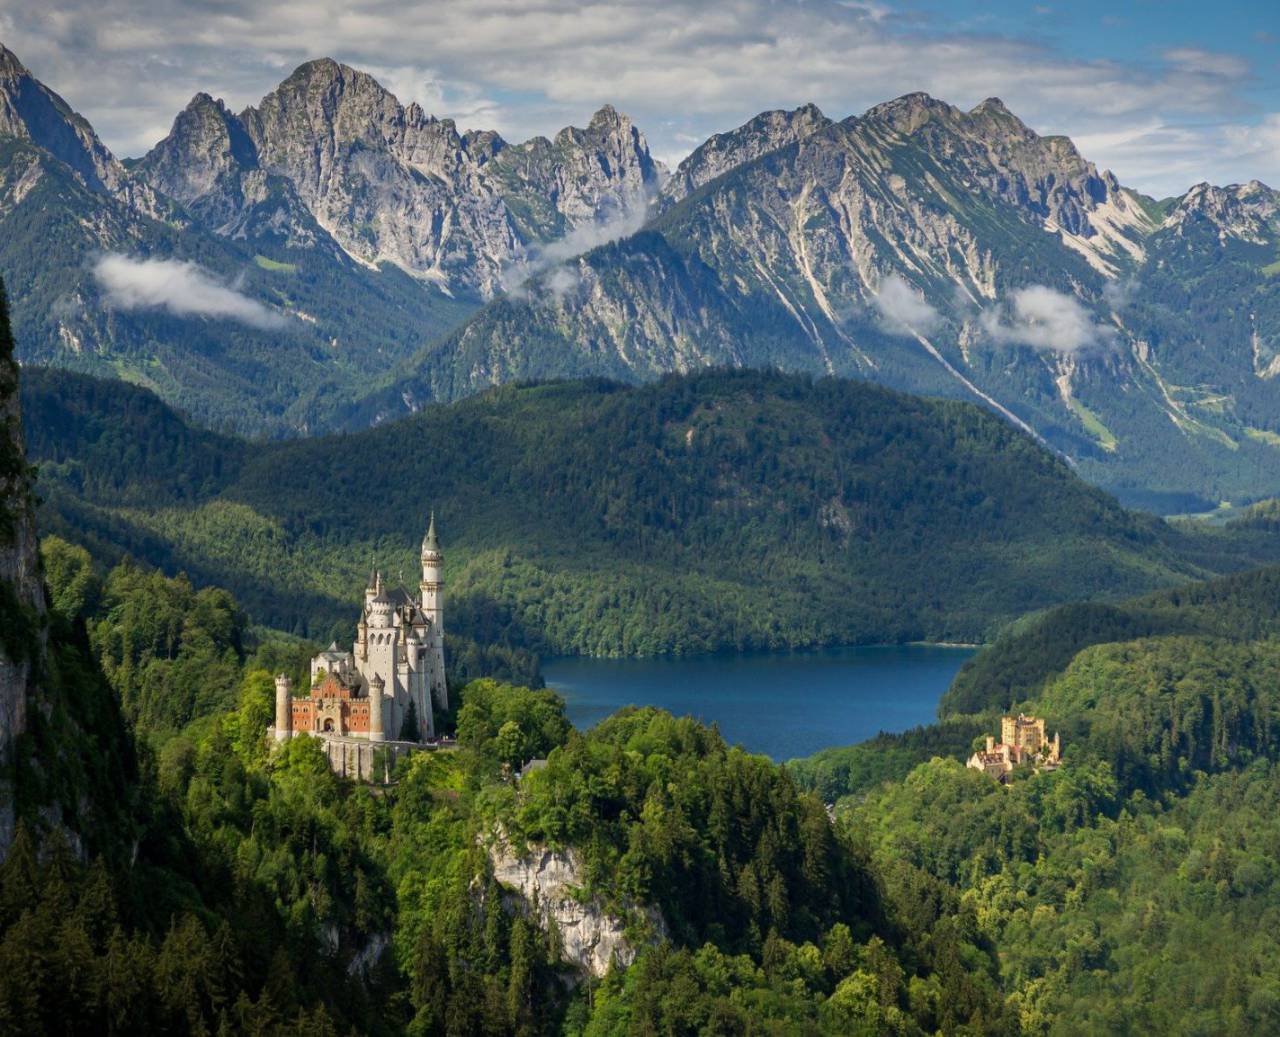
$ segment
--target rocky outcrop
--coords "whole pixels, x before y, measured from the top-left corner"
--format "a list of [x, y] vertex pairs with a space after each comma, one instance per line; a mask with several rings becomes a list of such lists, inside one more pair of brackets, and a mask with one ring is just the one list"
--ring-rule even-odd
[[[497, 837], [489, 848], [489, 855], [496, 881], [512, 893], [503, 900], [506, 908], [523, 912], [534, 918], [546, 929], [554, 924], [561, 937], [563, 958], [581, 972], [596, 978], [602, 977], [614, 961], [625, 968], [634, 960], [637, 949], [626, 933], [626, 926], [623, 920], [607, 912], [597, 899], [583, 896], [583, 868], [574, 850], [554, 851], [544, 847], [530, 847], [526, 854], [517, 854], [504, 838]], [[657, 909], [649, 908], [635, 913], [656, 940], [667, 937], [666, 927]]]
[[32, 681], [44, 648], [42, 619], [45, 607], [39, 564], [38, 548], [19, 410], [18, 375], [2, 287], [0, 291], [0, 859], [5, 855], [12, 840], [15, 818], [12, 770], [16, 740], [26, 730]]
[[34, 78], [13, 53], [0, 45], [0, 136], [9, 136], [28, 141], [68, 167], [88, 190], [111, 196], [145, 215], [156, 215], [162, 208], [150, 187], [129, 176], [123, 166], [99, 139], [87, 120], [74, 111], [60, 96]]
[[968, 113], [920, 92], [872, 107], [859, 121], [870, 127], [885, 128], [913, 140], [961, 174], [964, 185], [1017, 208], [1051, 232], [1061, 233], [1065, 242], [1101, 272], [1113, 277], [1128, 260], [1143, 258], [1142, 239], [1154, 229], [1154, 223], [1134, 193], [1123, 190], [1111, 172], [1099, 172], [1065, 136], [1039, 136], [1012, 113], [999, 98], [988, 98]]
[[288, 179], [273, 175], [259, 165], [257, 149], [239, 118], [230, 112], [222, 102], [202, 93], [197, 95], [177, 117], [169, 134], [138, 164], [138, 174], [163, 195], [180, 203], [201, 225], [222, 236], [245, 239], [270, 238], [289, 248], [312, 248], [330, 242]]
[[649, 153], [644, 136], [628, 117], [608, 105], [596, 112], [585, 129], [566, 127], [552, 140], [539, 137], [518, 145], [502, 146], [485, 172], [498, 182], [498, 188], [521, 233], [529, 240], [545, 241], [560, 237], [576, 228], [631, 218], [637, 230], [667, 174]]

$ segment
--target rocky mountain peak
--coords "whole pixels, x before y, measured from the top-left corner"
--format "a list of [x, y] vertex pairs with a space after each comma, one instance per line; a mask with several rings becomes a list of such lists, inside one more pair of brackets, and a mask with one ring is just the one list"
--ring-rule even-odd
[[1256, 243], [1269, 241], [1280, 235], [1280, 193], [1257, 180], [1246, 183], [1217, 187], [1204, 182], [1196, 184], [1181, 197], [1165, 218], [1163, 226], [1185, 236], [1193, 227], [1209, 226], [1221, 238], [1229, 237]]
[[11, 79], [29, 75], [28, 71], [15, 54], [2, 44], [0, 44], [0, 77]]
[[125, 178], [122, 167], [97, 137], [88, 122], [72, 110], [64, 100], [33, 77], [12, 52], [0, 46], [0, 136], [8, 135], [28, 140], [71, 168], [79, 179], [91, 190], [112, 194], [120, 192]]
[[681, 162], [664, 187], [662, 197], [663, 205], [671, 205], [732, 168], [803, 139], [832, 124], [815, 104], [808, 103], [793, 110], [771, 110], [759, 114], [735, 130], [712, 136]]
[[613, 105], [606, 103], [594, 113], [589, 123], [593, 127], [599, 124], [616, 125], [625, 122], [629, 124], [630, 119], [616, 110]]
[[997, 117], [1004, 117], [1017, 118], [1013, 114], [999, 97], [992, 96], [985, 99], [972, 109], [969, 114], [973, 116], [978, 115], [989, 115]]
[[222, 102], [206, 93], [197, 93], [175, 119], [169, 134], [142, 159], [139, 168], [148, 181], [170, 198], [188, 205], [209, 194], [219, 180], [234, 172], [257, 168], [257, 151], [242, 123]]
[[924, 125], [938, 119], [952, 121], [961, 114], [958, 109], [923, 92], [913, 92], [874, 106], [865, 113], [862, 119], [886, 124], [902, 134], [912, 135]]

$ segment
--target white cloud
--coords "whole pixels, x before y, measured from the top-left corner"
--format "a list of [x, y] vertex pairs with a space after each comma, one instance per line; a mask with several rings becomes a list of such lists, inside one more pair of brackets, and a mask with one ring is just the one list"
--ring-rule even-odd
[[1115, 340], [1115, 329], [1096, 323], [1087, 309], [1074, 297], [1043, 285], [1034, 285], [1011, 292], [1008, 308], [998, 307], [983, 314], [980, 325], [993, 341], [1027, 345], [1036, 349], [1060, 353], [1077, 354], [1094, 347], [1109, 347]]
[[880, 324], [885, 330], [898, 335], [929, 334], [939, 325], [941, 318], [937, 310], [914, 288], [899, 275], [891, 273], [881, 281], [878, 292], [873, 301], [880, 315]]
[[220, 283], [209, 273], [194, 263], [168, 259], [138, 259], [119, 254], [106, 254], [95, 262], [93, 273], [104, 290], [107, 305], [122, 309], [165, 309], [178, 316], [202, 316], [229, 319], [262, 329], [278, 328], [286, 324], [283, 317], [260, 303]]
[[534, 282], [540, 283], [560, 300], [578, 286], [578, 276], [567, 263], [594, 248], [636, 233], [644, 224], [651, 202], [648, 197], [633, 198], [619, 210], [597, 221], [578, 225], [562, 238], [532, 249], [526, 259], [503, 272], [503, 286], [506, 291], [519, 297], [526, 297]]
[[[814, 102], [834, 117], [852, 114], [899, 94], [922, 89], [965, 108], [997, 94], [1036, 130], [1098, 141], [1086, 154], [1134, 187], [1158, 194], [1179, 193], [1195, 181], [1280, 180], [1280, 157], [1222, 129], [1255, 124], [1257, 72], [1239, 55], [1169, 44], [1155, 56], [1122, 60], [1073, 57], [1040, 38], [1022, 39], [1001, 31], [1000, 21], [965, 23], [869, 0], [835, 3], [806, 0], [594, 0], [437, 0], [426, 18], [406, 0], [223, 0], [213, 9], [194, 0], [62, 0], [25, 4], [0, 2], [0, 39], [95, 124], [111, 147], [135, 155], [152, 145], [194, 92], [224, 96], [235, 110], [256, 102], [299, 62], [325, 54], [375, 72], [437, 116], [456, 118], [461, 127], [497, 129], [513, 139], [553, 132], [610, 102], [634, 117], [659, 155], [678, 157], [712, 132], [730, 129], [762, 110]], [[1153, 122], [1160, 128], [1158, 159], [1122, 142]], [[1121, 147], [1106, 141], [1121, 132]]]

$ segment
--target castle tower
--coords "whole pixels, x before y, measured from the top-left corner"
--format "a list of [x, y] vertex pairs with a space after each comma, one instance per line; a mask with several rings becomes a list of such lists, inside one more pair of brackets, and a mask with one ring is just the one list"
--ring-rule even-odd
[[385, 741], [384, 728], [383, 709], [385, 682], [379, 674], [375, 673], [369, 682], [370, 719], [368, 736], [370, 741]]
[[436, 531], [434, 512], [431, 512], [428, 530], [423, 540], [421, 552], [422, 580], [420, 585], [422, 610], [436, 628], [442, 628], [443, 590], [442, 563], [443, 559]]
[[431, 692], [441, 709], [448, 709], [448, 699], [445, 679], [443, 641], [443, 557], [438, 538], [433, 510], [430, 517], [428, 529], [423, 541], [421, 550], [422, 580], [420, 586], [422, 611], [431, 623], [431, 638], [428, 648], [431, 658]]
[[276, 700], [275, 711], [275, 739], [280, 742], [288, 740], [292, 733], [292, 680], [286, 675], [282, 673], [275, 677]]

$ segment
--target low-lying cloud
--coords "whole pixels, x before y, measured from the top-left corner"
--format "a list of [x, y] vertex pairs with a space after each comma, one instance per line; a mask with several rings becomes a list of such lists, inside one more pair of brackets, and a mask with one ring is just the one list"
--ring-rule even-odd
[[1096, 322], [1090, 312], [1074, 297], [1043, 285], [1034, 285], [1011, 292], [1008, 304], [988, 311], [981, 317], [981, 324], [988, 337], [997, 342], [1022, 344], [1040, 350], [1066, 354], [1078, 354], [1094, 348], [1108, 348], [1114, 343], [1116, 333], [1114, 329]]
[[508, 268], [503, 275], [503, 289], [516, 298], [528, 298], [535, 285], [548, 290], [558, 301], [577, 288], [579, 281], [577, 273], [568, 263], [595, 248], [634, 234], [643, 226], [649, 212], [650, 198], [637, 197], [599, 220], [577, 226], [563, 237], [541, 246], [534, 246], [524, 260]]
[[911, 336], [916, 334], [927, 335], [939, 326], [941, 317], [937, 310], [913, 287], [903, 278], [896, 274], [890, 274], [881, 281], [878, 292], [873, 301], [879, 315], [880, 326], [891, 334]]
[[177, 316], [200, 316], [232, 320], [260, 329], [282, 328], [286, 321], [280, 314], [218, 281], [213, 275], [193, 262], [169, 259], [143, 259], [110, 253], [99, 258], [93, 267], [94, 276], [104, 291], [107, 304], [118, 309], [164, 309]]

